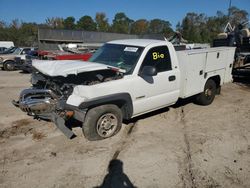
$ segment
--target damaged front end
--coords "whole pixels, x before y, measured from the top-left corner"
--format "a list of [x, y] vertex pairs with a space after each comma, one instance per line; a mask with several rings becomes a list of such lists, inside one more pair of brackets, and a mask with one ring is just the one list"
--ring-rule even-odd
[[65, 100], [59, 98], [52, 90], [46, 89], [41, 89], [29, 88], [31, 89], [26, 89], [21, 92], [20, 96], [18, 101], [13, 101], [12, 103], [17, 107], [18, 107], [29, 115], [34, 117], [35, 119], [42, 120], [46, 120], [54, 122], [57, 127], [69, 138], [73, 138], [75, 136], [71, 129], [67, 126], [66, 125], [66, 121], [69, 119], [74, 117], [74, 118], [79, 120], [80, 121], [84, 121], [84, 119], [86, 111], [78, 109], [68, 105], [66, 105]]
[[119, 73], [109, 69], [105, 70], [100, 70], [80, 73], [76, 75], [71, 74], [66, 76], [49, 76], [42, 73], [36, 70], [32, 73], [31, 84], [32, 82], [32, 87], [28, 89], [24, 89], [20, 94], [18, 101], [14, 101], [12, 102], [15, 106], [19, 108], [24, 112], [38, 120], [45, 120], [54, 122], [57, 127], [69, 138], [75, 137], [75, 135], [72, 131], [71, 128], [66, 125], [70, 119], [74, 119], [84, 123], [85, 116], [88, 109], [80, 109], [79, 107], [70, 105], [66, 103], [67, 99], [72, 93], [75, 86], [80, 85], [92, 85], [101, 83], [122, 78], [123, 76]]
[[45, 119], [50, 119], [50, 113], [55, 111], [56, 110], [56, 106], [58, 102], [58, 96], [52, 91], [48, 89], [37, 89], [29, 88], [31, 89], [26, 89], [21, 92], [19, 99], [19, 101], [13, 101], [13, 104], [21, 109], [22, 111], [27, 112], [28, 115], [34, 116], [38, 118]]

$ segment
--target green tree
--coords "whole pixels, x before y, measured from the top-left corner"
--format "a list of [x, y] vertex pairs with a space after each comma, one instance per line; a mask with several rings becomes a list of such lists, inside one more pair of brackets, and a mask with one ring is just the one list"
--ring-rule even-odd
[[19, 31], [22, 25], [22, 23], [17, 19], [13, 19], [15, 20], [12, 20], [8, 28], [6, 29], [5, 34], [6, 39], [14, 42], [15, 45], [20, 45], [19, 40], [20, 36], [20, 32]]
[[75, 18], [71, 16], [69, 17], [67, 17], [66, 20], [65, 18], [63, 22], [64, 28], [65, 29], [74, 29], [75, 27]]
[[131, 25], [131, 34], [143, 34], [147, 33], [149, 24], [147, 20], [143, 19], [140, 19], [136, 21]]
[[[29, 46], [36, 45], [37, 41], [37, 27], [48, 28], [61, 28], [74, 29], [77, 24], [77, 28], [93, 31], [97, 30], [100, 31], [110, 31], [122, 33], [144, 34], [147, 33], [161, 33], [167, 35], [171, 35], [173, 31], [172, 32], [171, 24], [167, 21], [159, 19], [152, 19], [150, 22], [144, 19], [137, 20], [135, 22], [127, 17], [124, 13], [121, 12], [116, 14], [111, 27], [109, 25], [105, 13], [97, 13], [95, 18], [96, 22], [89, 16], [82, 16], [75, 25], [74, 17], [68, 17], [65, 19], [57, 17], [47, 18], [44, 23], [40, 24], [20, 22], [17, 18], [9, 23], [4, 22], [4, 20], [0, 20], [0, 40], [9, 40], [14, 42], [18, 46]], [[223, 32], [226, 25], [230, 20], [231, 25], [237, 27], [239, 23], [246, 22], [248, 19], [249, 14], [246, 10], [242, 10], [236, 7], [231, 7], [228, 14], [218, 11], [216, 15], [208, 17], [205, 14], [189, 13], [184, 17], [182, 21], [177, 24], [176, 29], [182, 33], [183, 37], [191, 42], [211, 42], [216, 37], [218, 33]]]
[[96, 24], [93, 19], [89, 16], [86, 15], [82, 17], [78, 20], [77, 24], [77, 28], [79, 29], [83, 29], [87, 31], [96, 31]]
[[9, 25], [5, 24], [3, 28], [0, 27], [0, 40], [2, 40], [13, 41], [16, 46], [33, 46], [37, 44], [37, 24], [35, 23], [29, 23], [21, 22], [17, 19], [13, 19]]
[[22, 23], [22, 25], [19, 30], [18, 33], [19, 33], [19, 37], [17, 41], [17, 44], [24, 46], [36, 46], [37, 44], [38, 34], [37, 36], [38, 31], [38, 27], [36, 23]]
[[8, 38], [7, 33], [8, 26], [7, 25], [5, 21], [1, 20], [0, 21], [0, 42], [2, 40], [6, 40]]
[[104, 13], [96, 13], [95, 19], [97, 26], [97, 31], [105, 32], [109, 31], [109, 26], [110, 28], [108, 21], [107, 17], [106, 19], [106, 14]]
[[187, 14], [182, 21], [182, 23], [176, 26], [179, 31], [183, 34], [184, 38], [188, 40], [190, 42], [212, 42], [213, 40], [219, 33], [224, 32], [224, 29], [228, 22], [233, 26], [237, 27], [239, 23], [247, 22], [248, 20], [248, 12], [244, 10], [239, 9], [236, 7], [231, 7], [229, 10], [229, 14], [227, 15], [220, 11], [217, 11], [217, 12], [216, 16], [212, 16], [208, 17], [203, 14], [191, 13], [187, 13]]
[[206, 36], [207, 30], [206, 26], [207, 18], [204, 14], [199, 14], [191, 12], [192, 13], [187, 13], [187, 14], [182, 21], [182, 23], [180, 27], [180, 31], [185, 39], [186, 39], [190, 42], [204, 42], [202, 36]]
[[205, 42], [212, 42], [213, 38], [214, 40], [218, 34], [224, 31], [224, 29], [228, 21], [228, 16], [226, 15], [222, 12], [218, 10], [216, 16], [214, 16], [208, 17], [206, 25], [208, 32], [207, 36], [208, 40]]
[[174, 32], [172, 31], [174, 30], [172, 30], [170, 22], [168, 21], [163, 20], [159, 19], [154, 19], [150, 21], [148, 29], [149, 33], [158, 34], [163, 34], [168, 35]]
[[8, 41], [8, 40], [12, 41], [11, 35], [9, 27], [5, 26], [4, 27], [0, 27], [0, 41]]
[[126, 33], [126, 34], [130, 33], [130, 29], [133, 22], [133, 20], [132, 20], [125, 15], [125, 14], [126, 13], [120, 12], [116, 14], [114, 20], [113, 18], [113, 23], [111, 29], [112, 32], [121, 33]]

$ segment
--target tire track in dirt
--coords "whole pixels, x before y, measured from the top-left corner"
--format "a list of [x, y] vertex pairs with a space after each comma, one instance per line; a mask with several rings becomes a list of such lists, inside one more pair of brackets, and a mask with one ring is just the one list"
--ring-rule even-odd
[[181, 179], [183, 182], [183, 187], [186, 187], [197, 188], [196, 182], [195, 181], [195, 177], [193, 169], [194, 168], [193, 165], [191, 151], [189, 139], [188, 137], [186, 124], [184, 107], [182, 105], [181, 110], [180, 118], [180, 122], [183, 126], [183, 130], [185, 147], [184, 153], [185, 151], [185, 157], [183, 163], [181, 167], [184, 169], [184, 173], [181, 175]]
[[[122, 152], [129, 147], [131, 141], [131, 137], [136, 128], [136, 126], [138, 123], [138, 121], [135, 121], [130, 123], [123, 128], [125, 129], [122, 133], [121, 138], [116, 145], [116, 147], [110, 152], [111, 154], [112, 155], [108, 158], [106, 167], [102, 174], [102, 179], [107, 173], [107, 167], [109, 167], [110, 162], [114, 160], [117, 160], [121, 152]], [[100, 182], [101, 184], [101, 181]]]
[[121, 139], [118, 143], [118, 146], [117, 146], [115, 151], [111, 152], [113, 153], [111, 160], [113, 160], [118, 158], [120, 153], [129, 146], [130, 139], [131, 135], [135, 129], [138, 121], [134, 121], [136, 122], [129, 123], [125, 128], [126, 129], [123, 134]]

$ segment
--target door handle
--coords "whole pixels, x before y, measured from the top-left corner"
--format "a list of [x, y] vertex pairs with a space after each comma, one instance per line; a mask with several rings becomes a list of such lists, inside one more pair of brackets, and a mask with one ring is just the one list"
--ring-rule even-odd
[[171, 77], [170, 75], [168, 79], [169, 81], [173, 81], [177, 78], [173, 75]]

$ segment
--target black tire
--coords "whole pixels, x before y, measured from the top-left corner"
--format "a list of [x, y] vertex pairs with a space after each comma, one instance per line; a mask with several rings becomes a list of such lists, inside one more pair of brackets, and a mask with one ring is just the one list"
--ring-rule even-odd
[[87, 112], [84, 123], [82, 128], [84, 135], [88, 140], [92, 141], [97, 140], [101, 140], [113, 136], [119, 132], [121, 128], [122, 124], [122, 114], [121, 110], [118, 106], [110, 104], [108, 105], [104, 105], [92, 108]]
[[213, 101], [215, 97], [217, 88], [216, 89], [216, 85], [214, 81], [210, 79], [210, 80], [207, 81], [204, 88], [204, 91], [197, 96], [196, 101], [198, 104], [203, 105], [210, 105]]
[[14, 71], [15, 70], [14, 65], [14, 63], [16, 62], [12, 61], [9, 60], [5, 62], [3, 66], [3, 69], [7, 71]]

